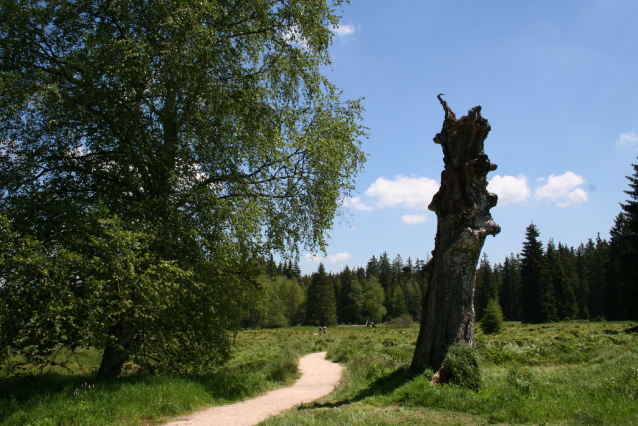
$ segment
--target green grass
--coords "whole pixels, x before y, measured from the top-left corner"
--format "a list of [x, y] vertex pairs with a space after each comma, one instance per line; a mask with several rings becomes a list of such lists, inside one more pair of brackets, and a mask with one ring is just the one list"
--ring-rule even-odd
[[417, 376], [411, 375], [407, 370], [418, 328], [379, 330], [375, 336], [351, 335], [331, 346], [328, 356], [345, 361], [348, 368], [342, 382], [334, 393], [316, 402], [266, 421], [264, 425], [323, 425], [422, 424], [477, 425], [493, 424], [638, 425], [638, 334], [623, 331], [634, 325], [627, 323], [605, 323], [570, 322], [530, 326], [509, 322], [501, 334], [491, 335], [476, 334], [482, 359], [484, 385], [479, 392], [452, 385], [430, 386], [432, 372]]
[[94, 375], [99, 359], [99, 353], [92, 351], [85, 352], [83, 359], [85, 366], [70, 373], [55, 368], [43, 375], [0, 379], [0, 425], [137, 425], [154, 423], [207, 406], [218, 405], [249, 398], [279, 386], [291, 384], [298, 375], [297, 362], [299, 355], [325, 349], [327, 339], [317, 339], [312, 333], [313, 327], [284, 330], [247, 331], [237, 337], [235, 356], [229, 363], [206, 375], [129, 375], [116, 380], [95, 381]]
[[[414, 377], [407, 369], [412, 357], [419, 326], [368, 329], [352, 327], [333, 327], [323, 339], [313, 335], [314, 327], [242, 332], [237, 340], [235, 357], [228, 364], [205, 376], [149, 376], [131, 375], [117, 380], [95, 382], [91, 374], [54, 372], [38, 377], [0, 380], [0, 425], [130, 425], [153, 424], [204, 406], [217, 405], [248, 398], [276, 387], [291, 383], [296, 375], [297, 356], [327, 349], [329, 358], [346, 366], [342, 382], [331, 395], [266, 421], [264, 425], [383, 425], [412, 424], [479, 425], [491, 424], [638, 425], [638, 332], [624, 332], [635, 325], [630, 323], [568, 322], [532, 326], [506, 322], [503, 333], [492, 335], [477, 334], [484, 386], [477, 392], [452, 385], [430, 386], [431, 372]], [[87, 394], [72, 395], [76, 387]], [[84, 383], [96, 386], [85, 390]]]

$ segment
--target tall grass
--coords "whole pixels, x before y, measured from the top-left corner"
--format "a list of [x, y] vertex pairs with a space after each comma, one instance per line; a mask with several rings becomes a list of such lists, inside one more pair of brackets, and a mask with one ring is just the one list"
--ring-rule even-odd
[[291, 384], [298, 375], [297, 367], [299, 355], [314, 351], [318, 347], [324, 347], [328, 343], [312, 335], [310, 329], [296, 329], [265, 331], [247, 331], [239, 335], [236, 341], [235, 357], [227, 364], [205, 375], [141, 375], [131, 374], [116, 380], [95, 380], [94, 373], [100, 358], [98, 351], [89, 351], [83, 354], [84, 366], [71, 373], [55, 368], [46, 374], [0, 379], [0, 425], [139, 425], [170, 418], [207, 406], [224, 404], [252, 397], [279, 386]]
[[624, 332], [634, 325], [626, 323], [570, 322], [531, 326], [508, 322], [503, 333], [495, 335], [477, 335], [484, 386], [477, 392], [455, 385], [431, 386], [432, 371], [414, 377], [407, 370], [418, 328], [400, 330], [380, 329], [375, 336], [351, 335], [332, 345], [329, 354], [346, 362], [348, 368], [342, 382], [335, 392], [319, 401], [267, 421], [265, 425], [402, 424], [487, 424], [638, 425], [638, 334]]
[[534, 326], [506, 322], [503, 333], [492, 335], [477, 334], [483, 385], [478, 392], [454, 385], [431, 386], [432, 371], [415, 377], [408, 371], [419, 326], [366, 328], [336, 327], [325, 337], [313, 336], [314, 328], [298, 328], [246, 331], [237, 337], [235, 356], [228, 364], [206, 375], [150, 376], [132, 375], [111, 381], [94, 381], [88, 369], [71, 374], [53, 372], [43, 376], [0, 380], [0, 425], [136, 425], [154, 423], [206, 406], [233, 402], [291, 383], [297, 375], [297, 358], [306, 353], [328, 350], [328, 358], [347, 366], [340, 385], [329, 396], [266, 421], [265, 425], [372, 425], [423, 424], [478, 425], [491, 424], [638, 425], [638, 332], [627, 332], [635, 323], [567, 322]]

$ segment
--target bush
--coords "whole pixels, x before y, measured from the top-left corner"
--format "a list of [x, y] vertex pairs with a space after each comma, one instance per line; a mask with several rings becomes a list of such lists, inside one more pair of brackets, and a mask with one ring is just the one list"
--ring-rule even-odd
[[445, 364], [448, 371], [450, 383], [477, 391], [483, 386], [483, 380], [479, 360], [479, 353], [469, 345], [464, 342], [460, 342], [450, 346], [445, 359]]
[[491, 334], [500, 333], [502, 329], [503, 324], [503, 314], [500, 306], [498, 302], [494, 299], [490, 299], [487, 306], [485, 310], [485, 314], [480, 323], [480, 327], [485, 334]]

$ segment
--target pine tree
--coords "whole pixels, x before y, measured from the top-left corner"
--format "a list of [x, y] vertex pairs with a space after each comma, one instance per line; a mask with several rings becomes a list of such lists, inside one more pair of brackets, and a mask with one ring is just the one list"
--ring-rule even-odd
[[313, 274], [311, 282], [308, 289], [306, 311], [307, 323], [311, 325], [322, 325], [333, 326], [337, 324], [336, 306], [334, 288], [333, 284], [326, 273], [324, 265], [320, 264], [317, 272]]
[[634, 320], [638, 319], [638, 164], [633, 164], [634, 174], [626, 177], [630, 180], [630, 190], [625, 191], [631, 198], [621, 205], [625, 219], [622, 248], [622, 251], [619, 257], [615, 259], [620, 299], [624, 313], [629, 318]]
[[[392, 267], [388, 256], [385, 251], [379, 258], [379, 281], [384, 290], [384, 291], [388, 291], [392, 282]], [[389, 298], [385, 299], [389, 301]]]
[[368, 262], [366, 266], [366, 278], [370, 278], [374, 276], [377, 277], [379, 276], [379, 263], [375, 256], [373, 255], [371, 259]]
[[402, 316], [407, 314], [407, 308], [405, 296], [403, 291], [400, 285], [396, 285], [398, 286], [394, 287], [392, 298], [390, 302], [390, 306], [389, 313], [390, 317], [395, 318]]
[[604, 309], [605, 315], [608, 320], [619, 320], [624, 318], [623, 311], [622, 301], [620, 297], [620, 289], [618, 269], [618, 263], [616, 260], [621, 259], [625, 249], [626, 219], [625, 215], [621, 212], [616, 216], [612, 229], [610, 230], [609, 257], [610, 261], [607, 263], [606, 280], [606, 289], [604, 295]]
[[575, 262], [578, 280], [574, 288], [574, 290], [578, 306], [578, 317], [582, 319], [590, 318], [588, 305], [589, 299], [589, 292], [588, 275], [586, 265], [585, 247], [582, 242], [574, 252]]
[[555, 266], [552, 267], [552, 281], [557, 299], [558, 315], [561, 320], [570, 319], [576, 319], [578, 312], [578, 307], [576, 298], [574, 292], [574, 286], [577, 278], [571, 251], [565, 246], [559, 243]]
[[522, 321], [530, 323], [537, 323], [549, 321], [556, 319], [556, 305], [550, 280], [547, 277], [544, 253], [542, 243], [538, 240], [539, 234], [537, 227], [532, 223], [526, 229], [526, 241], [524, 242], [521, 260], [521, 295]]
[[493, 299], [490, 299], [485, 310], [485, 313], [480, 323], [480, 327], [485, 334], [493, 334], [501, 332], [503, 325], [503, 314], [500, 306], [497, 300]]
[[489, 261], [486, 253], [483, 253], [483, 256], [476, 274], [475, 302], [475, 308], [476, 316], [479, 321], [482, 317], [490, 299], [498, 299], [498, 290], [497, 290], [492, 268]]
[[520, 260], [512, 254], [504, 260], [502, 278], [502, 283], [500, 295], [500, 301], [506, 321], [520, 320], [520, 293], [521, 289], [520, 264]]

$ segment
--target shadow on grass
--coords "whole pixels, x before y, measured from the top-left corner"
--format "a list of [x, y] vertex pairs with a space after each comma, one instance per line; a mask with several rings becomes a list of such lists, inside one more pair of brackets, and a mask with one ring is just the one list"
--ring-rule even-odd
[[171, 385], [179, 387], [179, 383], [191, 383], [202, 388], [212, 399], [223, 401], [233, 401], [252, 396], [261, 383], [257, 382], [246, 374], [222, 371], [199, 375], [163, 375], [141, 374], [122, 377], [115, 379], [98, 379], [92, 374], [78, 375], [51, 373], [38, 376], [19, 376], [7, 378], [0, 378], [0, 425], [14, 414], [29, 406], [54, 404], [61, 399], [74, 398], [73, 392], [76, 388], [82, 390], [84, 384], [97, 386], [94, 392], [101, 394], [116, 394], [124, 388], [140, 388], [142, 393], [148, 388], [160, 388], [164, 385]]
[[354, 403], [373, 396], [378, 396], [390, 394], [403, 385], [417, 376], [417, 374], [412, 373], [407, 367], [401, 367], [389, 375], [381, 377], [375, 381], [367, 388], [362, 390], [355, 397], [333, 403], [320, 404], [315, 402], [303, 405], [299, 407], [299, 410], [322, 408], [333, 408]]

